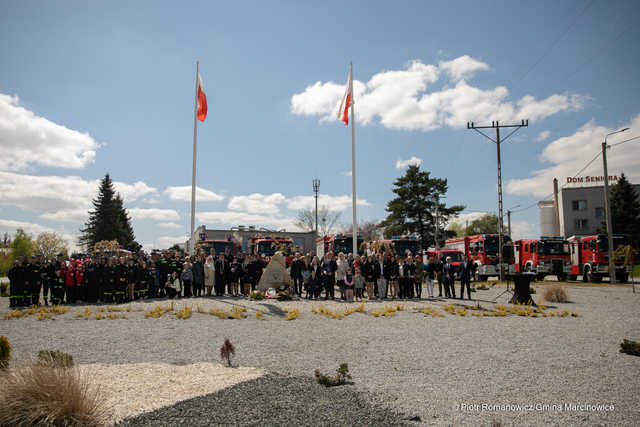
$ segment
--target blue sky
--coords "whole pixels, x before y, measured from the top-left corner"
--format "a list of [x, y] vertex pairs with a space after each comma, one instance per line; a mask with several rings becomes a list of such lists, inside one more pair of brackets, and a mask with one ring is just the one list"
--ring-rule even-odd
[[[212, 228], [240, 224], [292, 229], [291, 220], [299, 209], [311, 206], [311, 179], [320, 178], [322, 202], [335, 211], [344, 209], [340, 223], [350, 222], [350, 130], [334, 119], [352, 59], [355, 79], [358, 210], [360, 220], [383, 220], [393, 181], [403, 173], [402, 162], [415, 157], [434, 176], [449, 179], [448, 203], [467, 205], [467, 213], [497, 211], [495, 146], [466, 127], [466, 122], [531, 121], [503, 147], [504, 207], [529, 207], [552, 191], [551, 178], [573, 176], [596, 154], [604, 134], [628, 125], [632, 129], [609, 140], [615, 142], [640, 135], [639, 28], [636, 24], [640, 9], [637, 1], [592, 1], [386, 2], [144, 2], [4, 1], [0, 3], [0, 147], [0, 233], [21, 226], [33, 233], [52, 229], [72, 240], [79, 231], [98, 180], [109, 171], [133, 216], [137, 239], [147, 247], [165, 247], [184, 238], [189, 226], [189, 191], [191, 170], [195, 61], [199, 60], [209, 107], [207, 120], [198, 127], [198, 221]], [[611, 174], [623, 172], [634, 182], [640, 182], [639, 144], [629, 143], [610, 150]], [[512, 215], [515, 237], [538, 235], [538, 210], [535, 206]], [[582, 174], [600, 175], [599, 160]]]

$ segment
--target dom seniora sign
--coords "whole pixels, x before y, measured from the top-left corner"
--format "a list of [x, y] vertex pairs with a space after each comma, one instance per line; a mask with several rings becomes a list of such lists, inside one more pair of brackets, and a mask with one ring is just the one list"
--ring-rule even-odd
[[[604, 176], [580, 176], [576, 177], [567, 177], [567, 184], [595, 183], [604, 183]], [[616, 175], [609, 175], [609, 182], [616, 181], [619, 179]]]

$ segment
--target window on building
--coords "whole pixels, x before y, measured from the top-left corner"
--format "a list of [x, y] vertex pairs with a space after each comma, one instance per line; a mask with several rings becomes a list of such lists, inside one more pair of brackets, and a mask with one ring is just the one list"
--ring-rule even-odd
[[604, 215], [604, 209], [601, 207], [596, 207], [595, 210], [595, 217], [598, 218], [602, 218]]
[[574, 226], [575, 230], [581, 230], [579, 231], [586, 230], [588, 227], [588, 223], [587, 219], [583, 219], [579, 218], [574, 220]]
[[582, 211], [586, 210], [586, 204], [587, 206], [586, 200], [575, 200], [573, 201], [572, 202], [572, 207], [573, 211]]

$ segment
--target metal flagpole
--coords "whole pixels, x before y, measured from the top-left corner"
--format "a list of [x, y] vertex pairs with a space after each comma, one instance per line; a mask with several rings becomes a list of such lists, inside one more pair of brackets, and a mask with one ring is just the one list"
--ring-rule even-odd
[[353, 254], [354, 258], [358, 254], [357, 229], [356, 199], [356, 182], [355, 159], [355, 124], [354, 101], [353, 80], [352, 63], [350, 60], [350, 81], [349, 81], [351, 100], [351, 120], [352, 152], [352, 199], [353, 221], [353, 227], [352, 231], [353, 239]]
[[193, 256], [195, 243], [194, 237], [195, 217], [195, 206], [196, 184], [196, 164], [197, 130], [197, 119], [198, 97], [198, 86], [199, 64], [199, 60], [196, 63], [196, 75], [194, 105], [194, 122], [193, 145], [192, 181], [191, 208], [191, 230], [189, 242], [189, 254]]

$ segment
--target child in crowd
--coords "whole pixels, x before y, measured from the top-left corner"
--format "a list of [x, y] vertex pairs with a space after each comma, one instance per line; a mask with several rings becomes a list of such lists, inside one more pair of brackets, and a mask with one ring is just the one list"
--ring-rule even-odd
[[166, 288], [167, 293], [169, 297], [169, 298], [174, 299], [181, 289], [180, 280], [177, 275], [177, 271], [173, 271], [168, 281]]
[[[184, 268], [181, 274], [181, 278], [183, 283], [184, 293], [184, 297], [191, 297], [192, 293], [192, 287], [193, 277], [192, 264], [188, 261], [184, 263]], [[180, 292], [178, 292], [178, 296], [180, 296]]]
[[354, 278], [352, 274], [352, 270], [348, 269], [346, 274], [344, 278], [344, 282], [345, 296], [346, 302], [353, 302], [354, 298]]
[[365, 285], [364, 278], [361, 274], [360, 268], [356, 268], [355, 270], [355, 274], [353, 278], [353, 285], [355, 290], [355, 294], [356, 300], [357, 301], [361, 302], [363, 297], [363, 290]]

